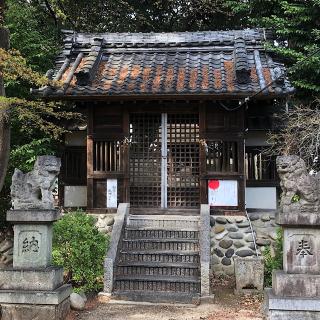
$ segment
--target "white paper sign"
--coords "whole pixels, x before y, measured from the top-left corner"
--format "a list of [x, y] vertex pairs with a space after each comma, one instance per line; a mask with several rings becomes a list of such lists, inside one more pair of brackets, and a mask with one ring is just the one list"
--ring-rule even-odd
[[210, 206], [238, 206], [238, 182], [235, 180], [209, 180], [208, 183], [208, 201]]
[[107, 179], [106, 201], [106, 207], [109, 208], [117, 208], [117, 179]]

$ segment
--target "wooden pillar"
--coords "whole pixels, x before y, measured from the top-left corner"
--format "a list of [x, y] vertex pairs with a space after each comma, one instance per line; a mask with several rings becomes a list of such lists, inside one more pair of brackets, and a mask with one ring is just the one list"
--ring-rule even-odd
[[243, 212], [245, 211], [245, 185], [246, 187], [245, 178], [245, 168], [244, 164], [245, 158], [244, 141], [244, 137], [243, 139], [239, 141], [238, 145], [239, 147], [238, 154], [239, 164], [238, 162], [239, 168], [239, 188], [238, 192], [239, 204], [239, 210]]
[[[204, 145], [200, 143], [199, 153], [200, 159], [200, 173], [200, 204], [206, 204], [208, 203], [207, 194], [207, 181], [205, 177], [206, 173], [206, 151]], [[199, 132], [200, 140], [205, 140], [206, 138], [206, 105], [202, 104], [201, 104], [199, 108]]]
[[93, 189], [93, 112], [91, 108], [88, 108], [88, 119], [87, 140], [87, 209], [93, 209], [94, 205], [93, 196], [94, 198]]
[[[127, 140], [123, 145], [123, 149], [122, 166], [124, 175], [123, 184], [123, 202], [130, 202], [129, 194], [129, 145]], [[130, 131], [129, 124], [130, 126], [129, 119], [129, 115], [128, 108], [126, 107], [124, 108], [123, 109], [123, 130], [124, 136], [126, 140], [129, 139]]]

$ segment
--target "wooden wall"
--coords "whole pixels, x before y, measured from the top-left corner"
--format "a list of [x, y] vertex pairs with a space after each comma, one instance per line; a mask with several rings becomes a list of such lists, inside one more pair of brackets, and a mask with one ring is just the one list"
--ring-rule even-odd
[[[93, 211], [106, 211], [105, 202], [106, 197], [105, 190], [106, 179], [113, 178], [118, 179], [118, 201], [123, 202], [129, 201], [129, 172], [128, 164], [129, 148], [124, 139], [129, 136], [129, 113], [141, 113], [146, 112], [157, 113], [199, 113], [200, 140], [220, 151], [213, 154], [207, 151], [205, 145], [200, 143], [200, 203], [207, 203], [207, 183], [209, 179], [237, 180], [239, 185], [239, 205], [238, 209], [244, 211], [244, 195], [245, 185], [244, 162], [244, 109], [240, 108], [235, 111], [227, 111], [224, 105], [215, 102], [187, 101], [152, 101], [148, 102], [98, 103], [87, 105], [88, 115], [87, 162], [88, 210]], [[235, 208], [222, 207], [214, 210], [226, 210]], [[104, 165], [103, 161], [111, 161], [112, 165]], [[231, 162], [228, 158], [233, 157]], [[216, 159], [218, 155], [221, 159]]]

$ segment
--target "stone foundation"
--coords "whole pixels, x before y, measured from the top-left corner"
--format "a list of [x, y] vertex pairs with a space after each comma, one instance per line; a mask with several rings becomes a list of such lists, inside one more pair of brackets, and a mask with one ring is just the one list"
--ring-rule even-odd
[[316, 320], [320, 319], [320, 302], [319, 298], [284, 297], [274, 295], [271, 289], [265, 289], [265, 309], [266, 319], [271, 320], [291, 320], [295, 319], [304, 320]]
[[56, 305], [37, 305], [19, 304], [21, 305], [13, 304], [1, 304], [1, 320], [32, 320], [36, 319], [59, 320], [64, 320], [68, 314], [70, 309], [70, 299], [68, 298]]
[[[255, 256], [255, 250], [249, 222], [245, 216], [210, 216], [211, 234], [211, 271], [216, 274], [234, 275], [234, 266], [233, 257], [248, 257]], [[275, 213], [271, 212], [272, 213], [248, 213], [254, 230], [256, 234], [258, 253], [260, 254], [264, 251], [266, 246], [273, 244], [276, 238], [276, 233], [277, 225], [275, 222]]]

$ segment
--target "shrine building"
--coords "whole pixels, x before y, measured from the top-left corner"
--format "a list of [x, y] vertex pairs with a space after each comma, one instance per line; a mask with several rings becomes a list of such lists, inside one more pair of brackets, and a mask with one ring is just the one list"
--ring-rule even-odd
[[47, 100], [60, 100], [74, 102], [78, 110], [84, 114], [87, 122], [82, 126], [76, 126], [65, 137], [60, 186], [60, 197], [61, 205], [68, 208], [83, 207], [89, 212], [100, 213], [112, 212], [119, 203], [130, 203], [130, 207], [140, 210], [175, 212], [199, 209], [201, 204], [210, 204], [211, 214], [241, 215], [247, 210], [276, 210], [278, 200], [278, 182], [274, 158], [266, 156], [263, 151], [267, 146], [267, 132], [278, 129], [273, 116], [284, 108], [289, 95], [295, 90], [283, 75], [285, 71], [284, 65], [266, 50], [265, 43], [271, 40], [269, 32], [262, 29], [248, 29], [235, 31], [178, 32], [174, 33], [111, 33], [93, 34], [64, 31], [64, 47], [56, 60], [54, 70], [48, 73], [51, 79], [59, 81], [63, 86], [36, 89], [32, 91]]

